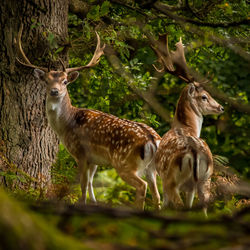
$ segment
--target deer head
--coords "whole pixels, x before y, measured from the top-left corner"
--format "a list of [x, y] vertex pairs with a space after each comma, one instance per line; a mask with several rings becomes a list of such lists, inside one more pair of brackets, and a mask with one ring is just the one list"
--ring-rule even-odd
[[187, 94], [187, 98], [191, 105], [202, 115], [210, 115], [214, 114], [216, 115], [220, 114], [224, 112], [224, 108], [214, 100], [208, 92], [204, 90], [202, 86], [199, 83], [195, 82], [189, 84]]
[[57, 71], [50, 70], [50, 67], [46, 68], [33, 65], [26, 56], [22, 48], [21, 40], [23, 25], [21, 24], [18, 34], [17, 44], [18, 44], [19, 51], [22, 56], [22, 61], [18, 57], [16, 58], [19, 63], [27, 67], [34, 69], [34, 76], [39, 79], [47, 83], [47, 95], [52, 98], [56, 98], [61, 97], [65, 95], [67, 91], [67, 85], [70, 83], [75, 81], [79, 75], [78, 71], [95, 66], [99, 62], [100, 58], [104, 53], [105, 43], [101, 48], [100, 43], [100, 38], [96, 31], [97, 40], [97, 44], [94, 55], [88, 64], [83, 66], [76, 67], [70, 68], [66, 68], [62, 60], [60, 58], [60, 62], [62, 66], [62, 70], [55, 70]]
[[188, 101], [197, 114], [203, 115], [214, 114], [219, 114], [223, 112], [224, 108], [213, 99], [207, 91], [206, 92], [202, 86], [205, 82], [199, 83], [193, 80], [196, 78], [191, 74], [191, 71], [188, 67], [186, 62], [185, 55], [184, 46], [181, 37], [179, 42], [176, 43], [176, 51], [170, 51], [168, 45], [168, 37], [169, 36], [165, 35], [160, 36], [158, 41], [151, 39], [152, 48], [156, 52], [158, 59], [157, 61], [161, 64], [161, 69], [159, 69], [154, 65], [153, 65], [158, 72], [163, 72], [165, 71], [173, 75], [174, 75], [190, 84], [184, 91], [181, 96], [179, 103], [183, 98], [183, 104], [185, 98], [185, 106]]

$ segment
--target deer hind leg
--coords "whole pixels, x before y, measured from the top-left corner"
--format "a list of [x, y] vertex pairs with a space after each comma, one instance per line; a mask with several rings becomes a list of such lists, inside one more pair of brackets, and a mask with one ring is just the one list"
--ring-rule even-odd
[[127, 183], [132, 186], [136, 189], [136, 193], [135, 206], [138, 210], [139, 209], [143, 210], [145, 201], [147, 187], [147, 183], [139, 177], [138, 177], [136, 173], [132, 171], [128, 171], [124, 172], [122, 171], [118, 171], [118, 173], [123, 180]]
[[187, 208], [191, 209], [192, 207], [193, 202], [195, 194], [195, 189], [191, 190], [190, 190], [186, 192], [186, 201], [185, 203]]
[[150, 190], [152, 194], [152, 197], [155, 208], [159, 210], [161, 208], [160, 205], [160, 196], [158, 190], [157, 184], [156, 182], [156, 178], [157, 174], [155, 168], [154, 170], [154, 166], [149, 165], [147, 169], [146, 170], [146, 179], [148, 183]]
[[210, 186], [211, 180], [210, 178], [208, 179], [209, 180], [203, 181], [199, 183], [197, 188], [199, 201], [201, 206], [202, 206], [205, 217], [207, 217], [207, 209], [210, 197]]
[[185, 204], [186, 208], [191, 209], [193, 204], [193, 202], [196, 192], [196, 183], [192, 180], [194, 179], [190, 179], [188, 180], [181, 186], [181, 190], [184, 191], [186, 196], [185, 197]]
[[96, 200], [93, 188], [93, 178], [96, 172], [98, 166], [93, 164], [92, 163], [89, 167], [89, 176], [88, 187], [89, 197], [91, 201], [91, 202], [96, 203]]

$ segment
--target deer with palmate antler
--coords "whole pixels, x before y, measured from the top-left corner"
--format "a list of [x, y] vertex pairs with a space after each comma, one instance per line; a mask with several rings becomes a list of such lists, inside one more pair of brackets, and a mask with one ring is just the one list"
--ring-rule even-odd
[[162, 67], [160, 70], [155, 66], [156, 70], [161, 71], [166, 71], [180, 78], [190, 84], [183, 89], [178, 101], [173, 123], [171, 129], [163, 136], [156, 154], [155, 160], [156, 168], [162, 179], [163, 185], [163, 204], [165, 207], [170, 204], [176, 207], [184, 206], [182, 200], [178, 191], [184, 191], [186, 194], [186, 206], [191, 209], [195, 193], [197, 192], [199, 199], [204, 211], [205, 215], [207, 214], [207, 206], [210, 194], [210, 186], [211, 176], [213, 172], [213, 163], [212, 154], [206, 142], [200, 138], [200, 134], [203, 120], [203, 115], [216, 114], [223, 114], [224, 108], [220, 105], [210, 96], [208, 92], [203, 89], [202, 84], [195, 82], [186, 63], [184, 51], [184, 47], [181, 40], [176, 44], [176, 51], [169, 51], [168, 46], [167, 36], [161, 36], [159, 40], [155, 42], [153, 48], [158, 56], [158, 60]]
[[[137, 208], [143, 209], [148, 181], [155, 206], [159, 209], [160, 199], [156, 183], [156, 171], [153, 165], [150, 164], [155, 154], [158, 145], [161, 138], [152, 128], [144, 124], [118, 118], [112, 115], [104, 113], [100, 111], [73, 107], [71, 103], [67, 89], [67, 85], [76, 80], [79, 74], [78, 71], [95, 66], [103, 53], [105, 45], [101, 48], [100, 43], [100, 39], [97, 33], [97, 46], [93, 57], [87, 65], [73, 68], [66, 68], [62, 62], [63, 70], [52, 71], [42, 67], [38, 67], [30, 63], [23, 51], [21, 43], [22, 26], [18, 34], [18, 46], [24, 62], [17, 58], [22, 65], [33, 68], [35, 77], [46, 82], [47, 95], [46, 102], [46, 111], [49, 123], [69, 152], [75, 159], [80, 170], [80, 180], [82, 192], [82, 200], [86, 204], [86, 194], [88, 189], [90, 200], [96, 202], [92, 184], [94, 174], [98, 165], [112, 165], [123, 180], [132, 186], [136, 189], [136, 197], [135, 204]], [[147, 183], [140, 176], [143, 172], [146, 175]]]

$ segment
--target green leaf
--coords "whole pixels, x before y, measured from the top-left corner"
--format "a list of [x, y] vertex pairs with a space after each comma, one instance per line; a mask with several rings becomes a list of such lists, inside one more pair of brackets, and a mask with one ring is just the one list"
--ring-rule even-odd
[[95, 5], [94, 7], [93, 5], [87, 15], [87, 18], [93, 20], [98, 20], [100, 17], [100, 7], [99, 5]]
[[55, 53], [57, 54], [61, 52], [62, 50], [63, 52], [64, 47], [59, 47], [56, 51]]
[[108, 14], [109, 13], [110, 3], [109, 1], [104, 1], [102, 5], [101, 6], [100, 12], [100, 16], [104, 16]]

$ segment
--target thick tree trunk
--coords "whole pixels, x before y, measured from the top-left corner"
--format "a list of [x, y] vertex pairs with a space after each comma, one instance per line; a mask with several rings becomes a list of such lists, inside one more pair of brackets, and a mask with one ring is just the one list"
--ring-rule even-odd
[[41, 63], [37, 63], [38, 59], [43, 58], [48, 55], [49, 49], [48, 47], [49, 43], [44, 34], [53, 34], [59, 38], [59, 42], [65, 42], [67, 37], [67, 26], [68, 4], [68, 0], [9, 0], [1, 2], [0, 9], [0, 39], [1, 43], [0, 50], [0, 153], [0, 171], [3, 169], [6, 162], [12, 163], [17, 167], [38, 180], [39, 185], [44, 184], [50, 181], [50, 168], [55, 158], [58, 147], [58, 140], [48, 124], [45, 114], [45, 84], [37, 80], [33, 77], [32, 70], [28, 69], [21, 65], [16, 61], [17, 51], [15, 41], [21, 22], [24, 26], [22, 40], [23, 49], [32, 63], [42, 66], [46, 66], [45, 60]]

